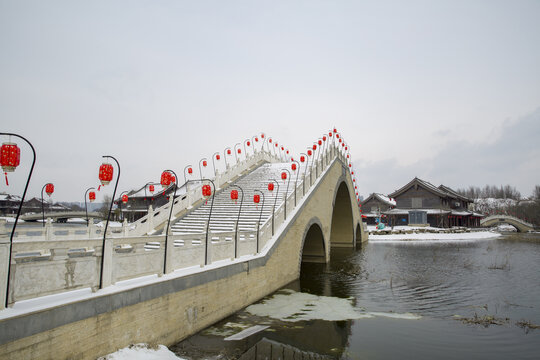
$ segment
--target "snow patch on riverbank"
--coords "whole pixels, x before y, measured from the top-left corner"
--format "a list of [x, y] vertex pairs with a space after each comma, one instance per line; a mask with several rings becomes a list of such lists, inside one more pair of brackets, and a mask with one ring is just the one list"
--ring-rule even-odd
[[480, 231], [482, 232], [460, 233], [423, 233], [401, 234], [375, 235], [369, 235], [369, 241], [372, 243], [390, 243], [397, 242], [404, 243], [402, 242], [414, 243], [439, 242], [437, 243], [446, 242], [467, 242], [479, 240], [488, 240], [495, 239], [501, 236], [500, 233], [489, 231]]
[[333, 297], [320, 296], [289, 290], [282, 290], [277, 294], [257, 304], [252, 305], [246, 308], [246, 311], [256, 316], [267, 317], [289, 322], [294, 322], [312, 320], [338, 321], [355, 319], [370, 318], [377, 316], [403, 319], [416, 320], [422, 317], [418, 315], [409, 313], [400, 314], [396, 313], [368, 312], [354, 307], [353, 302], [354, 300], [350, 298], [346, 299]]
[[98, 358], [98, 360], [185, 360], [177, 356], [172, 352], [164, 345], [159, 345], [152, 347], [146, 344], [134, 344], [107, 355], [103, 357]]

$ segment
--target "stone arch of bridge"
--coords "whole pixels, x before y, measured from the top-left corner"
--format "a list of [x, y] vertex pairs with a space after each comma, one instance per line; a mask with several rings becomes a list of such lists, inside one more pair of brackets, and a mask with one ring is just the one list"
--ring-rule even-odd
[[343, 179], [340, 178], [336, 185], [336, 189], [334, 195], [333, 208], [331, 222], [330, 241], [330, 245], [334, 247], [354, 247], [355, 241], [355, 231], [351, 195], [347, 182]]
[[362, 228], [363, 224], [362, 225], [359, 221], [356, 225], [355, 236], [355, 246], [361, 246], [362, 242], [362, 238], [361, 236], [362, 232]]
[[510, 225], [517, 229], [518, 232], [526, 232], [534, 229], [524, 224], [517, 221], [510, 217], [497, 216], [492, 218], [487, 218], [481, 221], [481, 226], [485, 227], [496, 226], [501, 224], [505, 224]]
[[326, 258], [327, 248], [322, 224], [319, 218], [314, 217], [307, 224], [304, 232], [302, 244], [301, 262], [322, 263], [326, 263]]

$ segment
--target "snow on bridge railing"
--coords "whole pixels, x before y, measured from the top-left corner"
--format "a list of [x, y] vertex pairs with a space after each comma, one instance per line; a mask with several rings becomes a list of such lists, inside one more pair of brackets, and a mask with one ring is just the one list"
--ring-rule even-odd
[[[302, 174], [298, 176], [298, 182], [274, 211], [274, 222], [272, 228], [272, 217], [267, 218], [259, 227], [258, 236], [256, 230], [238, 231], [236, 239], [234, 231], [191, 234], [169, 234], [168, 248], [165, 248], [165, 235], [133, 235], [128, 233], [125, 226], [107, 236], [103, 250], [101, 237], [88, 234], [98, 235], [102, 230], [96, 226], [90, 225], [91, 231], [85, 234], [70, 233], [63, 235], [52, 233], [50, 222], [44, 231], [49, 231], [48, 235], [40, 237], [19, 237], [13, 242], [12, 249], [13, 255], [11, 277], [12, 286], [9, 296], [9, 303], [79, 289], [90, 288], [96, 291], [99, 285], [100, 274], [99, 259], [105, 254], [103, 273], [103, 285], [108, 286], [122, 281], [135, 279], [150, 275], [159, 276], [194, 267], [203, 267], [217, 261], [234, 261], [236, 257], [261, 256], [271, 245], [271, 241], [283, 223], [290, 219], [295, 208], [314, 187], [335, 158], [347, 163], [345, 156], [335, 147], [329, 146], [326, 150], [312, 166], [307, 166]], [[220, 186], [232, 180], [261, 160], [269, 160], [268, 154], [259, 154], [252, 157], [252, 162], [246, 161], [237, 165], [227, 175], [223, 174]], [[177, 198], [175, 206], [191, 206], [195, 201], [188, 194], [187, 198]], [[167, 214], [170, 203], [154, 211], [154, 218], [159, 216], [158, 212]], [[9, 244], [0, 240], [0, 254], [6, 255]], [[2, 278], [0, 286], [5, 290], [6, 279]], [[163, 269], [165, 256], [167, 260], [167, 268]], [[7, 264], [7, 258], [0, 260]]]

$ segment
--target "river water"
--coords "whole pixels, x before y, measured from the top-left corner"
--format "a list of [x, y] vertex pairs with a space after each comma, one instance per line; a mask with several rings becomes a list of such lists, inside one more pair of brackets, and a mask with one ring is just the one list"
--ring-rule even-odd
[[[358, 250], [332, 249], [330, 264], [302, 264], [300, 279], [253, 305], [170, 348], [179, 356], [188, 359], [289, 358], [314, 358], [316, 354], [332, 359], [540, 359], [540, 326], [540, 234], [506, 234], [495, 239], [411, 242], [407, 241], [388, 242], [371, 241]], [[263, 330], [242, 340], [228, 341], [224, 338], [256, 325], [269, 326]]]

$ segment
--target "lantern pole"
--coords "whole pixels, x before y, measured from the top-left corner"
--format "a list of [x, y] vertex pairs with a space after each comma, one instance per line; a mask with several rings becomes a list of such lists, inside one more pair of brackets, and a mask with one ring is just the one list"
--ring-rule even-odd
[[258, 142], [258, 138], [257, 135], [253, 135], [255, 136], [252, 136], [251, 140], [252, 140], [253, 149], [253, 153], [254, 155], [256, 151], [255, 142]]
[[42, 188], [41, 191], [41, 198], [42, 216], [42, 222], [44, 228], [45, 226], [44, 207], [44, 204], [43, 191], [48, 184], [47, 182]]
[[264, 146], [266, 139], [266, 135], [264, 133], [260, 133], [262, 134], [260, 135], [262, 140], [260, 141], [262, 142], [261, 147], [261, 151], [264, 151]]
[[202, 179], [208, 181], [213, 184], [211, 185], [213, 186], [212, 199], [207, 226], [206, 232], [205, 251], [205, 265], [209, 264], [208, 263], [208, 237], [210, 222], [213, 206], [215, 194], [215, 189], [216, 189], [215, 185], [213, 181], [209, 179]]
[[238, 244], [238, 227], [241, 211], [244, 198], [244, 194], [243, 190], [240, 186], [236, 185], [232, 185], [231, 187], [234, 188], [238, 188], [241, 192], [242, 196], [240, 205], [238, 213], [237, 220], [235, 226], [235, 258], [239, 257], [238, 256], [237, 254]]
[[245, 139], [243, 143], [245, 152], [245, 158], [247, 159], [248, 154], [246, 146], [246, 142], [249, 142], [249, 139]]
[[218, 157], [219, 153], [220, 152], [217, 152], [212, 155], [212, 160], [214, 171], [214, 177], [216, 177], [217, 176], [215, 164], [215, 161], [214, 161], [217, 155]]
[[202, 158], [199, 162], [200, 178], [202, 182], [202, 177], [203, 179], [202, 175], [201, 162], [206, 161], [208, 160], [206, 158]]
[[[305, 173], [307, 172], [307, 168], [309, 159], [306, 153], [300, 153], [300, 155], [304, 155], [304, 157], [306, 160], [306, 164], [305, 169], [303, 175], [303, 197], [305, 194]], [[298, 169], [301, 170], [301, 169], [302, 168]]]
[[272, 237], [274, 234], [274, 226], [275, 208], [277, 203], [277, 199], [279, 195], [279, 183], [274, 179], [272, 179], [272, 182], [276, 183], [277, 187], [277, 192], [275, 198], [274, 206], [272, 210]]
[[327, 143], [326, 141], [327, 137], [324, 133], [322, 139], [324, 144], [323, 157], [323, 162], [326, 167], [328, 158], [326, 151], [327, 151]]
[[290, 180], [290, 171], [287, 169], [285, 168], [281, 170], [284, 171], [286, 171], [288, 174], [288, 179], [286, 191], [285, 195], [284, 206], [285, 215], [284, 216], [284, 220], [286, 220], [287, 208], [288, 189], [289, 188]]
[[36, 158], [36, 153], [34, 148], [32, 144], [25, 138], [17, 134], [11, 133], [0, 133], [0, 135], [14, 136], [19, 138], [26, 142], [30, 147], [33, 153], [33, 158], [32, 163], [27, 179], [19, 207], [17, 213], [14, 224], [11, 231], [10, 237], [9, 254], [7, 274], [6, 288], [6, 292], [5, 307], [8, 308], [9, 298], [10, 272], [11, 268], [12, 250], [13, 239], [18, 221], [21, 212], [25, 197], [35, 164]]
[[[313, 157], [312, 160], [312, 165], [310, 167], [310, 188], [312, 184], [312, 172], [313, 168], [312, 170], [313, 164]], [[307, 162], [309, 162], [309, 152], [312, 151], [312, 147], [308, 147], [307, 150], [308, 148], [308, 155]], [[314, 157], [314, 155], [312, 152], [312, 156]]]
[[292, 163], [296, 163], [298, 168], [296, 172], [296, 177], [294, 193], [295, 195], [295, 208], [297, 204], [297, 194], [296, 196], [297, 188], [297, 184], [299, 173], [301, 169], [300, 170], [300, 165], [298, 161], [294, 160], [292, 160]]
[[104, 255], [105, 249], [105, 245], [107, 230], [113, 205], [121, 171], [119, 163], [113, 156], [105, 155], [107, 156], [102, 156], [102, 158], [111, 158], [116, 162], [118, 169], [118, 173], [116, 181], [108, 214], [106, 223], [103, 234], [102, 249], [101, 263], [100, 270], [100, 278], [99, 289], [102, 289], [103, 281], [103, 272], [105, 253]]
[[123, 204], [122, 196], [125, 194], [129, 193], [128, 191], [124, 191], [119, 195], [119, 199], [118, 203], [120, 210], [121, 218], [123, 222], [124, 220], [124, 213], [122, 211], [122, 202]]
[[84, 198], [85, 200], [85, 209], [87, 224], [87, 226], [89, 226], [89, 222], [87, 206], [87, 202], [88, 192], [91, 190], [95, 190], [95, 188], [93, 187], [91, 187], [86, 190]]
[[234, 147], [234, 152], [236, 160], [236, 164], [238, 164], [238, 160], [237, 151], [238, 153], [237, 146], [242, 144], [240, 144], [240, 143], [236, 143]]
[[[171, 170], [166, 170], [163, 172], [168, 172], [173, 174], [175, 178], [175, 186], [171, 203], [170, 208], [169, 216], [168, 218], [166, 231], [165, 235], [164, 264], [163, 271], [164, 275], [166, 273], [167, 251], [169, 230], [170, 228], [170, 223], [173, 210], [174, 202], [176, 198], [176, 191], [178, 187], [178, 178], [175, 172]], [[186, 183], [186, 191], [187, 189], [187, 181]]]
[[192, 167], [192, 165], [187, 165], [184, 169], [184, 176], [186, 187], [186, 195], [188, 192], [188, 182], [187, 178], [186, 171], [188, 168]]
[[263, 209], [265, 200], [264, 194], [262, 191], [258, 190], [254, 190], [255, 193], [259, 192], [262, 196], [263, 200], [260, 213], [259, 220], [257, 224], [257, 233], [256, 242], [257, 240], [256, 246], [257, 254], [259, 251], [259, 232], [260, 224], [262, 216]]

